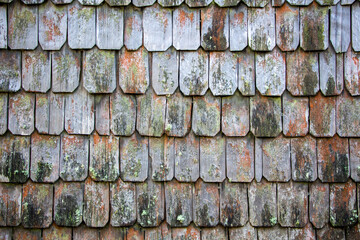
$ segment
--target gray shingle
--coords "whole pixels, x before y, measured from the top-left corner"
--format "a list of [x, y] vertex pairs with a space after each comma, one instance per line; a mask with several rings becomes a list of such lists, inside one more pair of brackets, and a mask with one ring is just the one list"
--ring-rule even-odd
[[135, 6], [140, 7], [149, 6], [153, 5], [156, 1], [157, 0], [132, 0], [132, 2]]
[[107, 95], [96, 95], [95, 98], [95, 129], [99, 135], [109, 135], [110, 133], [110, 96], [106, 94]]
[[7, 122], [8, 116], [8, 94], [4, 93], [0, 93], [0, 135], [2, 135], [7, 131], [8, 121]]
[[0, 69], [1, 80], [0, 81], [0, 92], [17, 92], [21, 87], [21, 52], [19, 51], [0, 50], [0, 64], [2, 67], [2, 69]]
[[356, 138], [350, 138], [349, 141], [350, 149], [349, 147], [350, 155], [351, 177], [354, 181], [359, 182], [360, 180], [360, 139]]
[[345, 90], [337, 99], [336, 104], [336, 108], [337, 114], [336, 118], [337, 128], [337, 133], [342, 137], [360, 137], [360, 98], [351, 97]]
[[125, 6], [130, 4], [131, 2], [131, 0], [105, 0], [105, 1], [108, 5], [112, 7], [115, 6]]
[[210, 58], [209, 63], [210, 67], [209, 74], [209, 85], [210, 89], [214, 96], [225, 95], [233, 95], [237, 87], [237, 55], [229, 51], [225, 52], [210, 52]]
[[281, 95], [285, 89], [286, 75], [285, 53], [282, 52], [276, 48], [272, 52], [266, 53], [256, 53], [255, 56], [256, 63], [255, 67], [256, 71], [256, 84], [257, 88], [262, 95], [271, 96], [281, 96]]
[[248, 39], [250, 48], [255, 51], [270, 51], [274, 48], [276, 44], [275, 33], [275, 9], [270, 5], [272, 4], [268, 4], [263, 8], [252, 8], [248, 9]]
[[286, 3], [280, 8], [276, 8], [276, 42], [278, 47], [283, 51], [292, 51], [296, 50], [299, 45], [300, 38], [299, 33], [299, 24], [300, 20], [299, 13], [299, 7], [294, 7]]
[[124, 43], [127, 49], [130, 50], [136, 50], [141, 46], [143, 42], [143, 38], [142, 17], [143, 16], [142, 11], [140, 8], [132, 7], [134, 6], [130, 6], [125, 8], [124, 17]]
[[223, 226], [220, 225], [212, 228], [203, 228], [201, 232], [201, 239], [204, 240], [210, 240], [215, 239], [220, 240], [224, 240], [228, 239], [227, 235], [227, 231], [226, 230]]
[[289, 228], [289, 239], [305, 239], [307, 238], [311, 240], [315, 240], [316, 239], [315, 235], [316, 235], [315, 229], [313, 227], [311, 223], [309, 223], [303, 228]]
[[339, 0], [315, 0], [319, 5], [324, 6], [335, 5], [341, 1]]
[[230, 50], [233, 51], [242, 51], [246, 46], [247, 48], [248, 40], [248, 25], [247, 21], [248, 15], [248, 11], [247, 7], [243, 4], [240, 4], [238, 7], [234, 8], [230, 8]]
[[208, 75], [209, 69], [208, 65], [209, 61], [208, 57], [208, 53], [204, 51], [201, 48], [197, 51], [184, 51], [180, 52], [180, 77], [179, 81], [180, 89], [184, 95], [204, 95], [208, 88]]
[[188, 7], [184, 4], [174, 10], [173, 15], [173, 46], [178, 50], [197, 50], [200, 45], [200, 9], [192, 9]]
[[279, 240], [287, 240], [288, 238], [288, 232], [286, 228], [283, 228], [279, 226], [275, 226], [271, 228], [259, 228], [258, 231], [258, 240], [276, 239]]
[[157, 95], [165, 95], [174, 93], [178, 86], [178, 80], [179, 54], [174, 48], [170, 48], [164, 52], [154, 52], [152, 55], [152, 86], [154, 90]]
[[327, 224], [321, 229], [317, 230], [316, 235], [317, 239], [320, 240], [345, 240], [345, 230], [342, 228], [334, 228], [332, 227], [328, 224]]
[[248, 238], [253, 239], [257, 239], [257, 232], [256, 228], [252, 227], [250, 223], [248, 222], [245, 226], [236, 228], [229, 228], [229, 235], [230, 239], [244, 239]]
[[261, 8], [266, 6], [269, 2], [271, 0], [243, 0], [243, 1], [247, 6], [251, 8], [252, 7], [261, 7]]
[[336, 132], [336, 97], [324, 97], [319, 93], [314, 97], [310, 97], [310, 131], [309, 129], [310, 134], [316, 137], [333, 137]]
[[[334, 47], [335, 51], [338, 53], [342, 52], [346, 52], [349, 46], [351, 39], [350, 31], [351, 25], [350, 20], [351, 14], [351, 10], [350, 6], [342, 6], [339, 4], [330, 8], [330, 38], [331, 42]], [[356, 33], [357, 29], [353, 29], [353, 34], [355, 34], [354, 30]], [[353, 45], [357, 44], [354, 38]]]
[[360, 4], [359, 2], [355, 2], [352, 6], [352, 15], [351, 19], [352, 27], [352, 46], [355, 51], [360, 51], [360, 42], [359, 44], [360, 36]]
[[39, 6], [39, 42], [41, 46], [45, 50], [59, 50], [64, 44], [67, 38], [67, 10], [66, 6], [60, 6], [54, 5], [50, 0], [48, 2]]
[[157, 2], [163, 7], [172, 7], [181, 5], [181, 3], [185, 0], [158, 0]]
[[16, 226], [20, 225], [21, 221], [21, 209], [22, 189], [22, 185], [8, 184], [0, 184], [0, 196], [1, 194], [0, 203], [1, 208], [0, 211], [0, 225], [3, 226]]
[[238, 79], [238, 88], [242, 95], [247, 96], [255, 95], [255, 56], [254, 52], [251, 51], [250, 48], [246, 48], [245, 51], [244, 51], [237, 53], [237, 57]]
[[77, 0], [83, 5], [99, 5], [105, 0]]
[[239, 0], [215, 0], [215, 3], [221, 7], [226, 7], [235, 6], [241, 1]]
[[352, 96], [356, 96], [360, 95], [360, 73], [359, 75], [360, 70], [360, 66], [359, 62], [360, 58], [360, 54], [358, 53], [353, 52], [352, 48], [350, 46], [344, 58], [344, 74], [345, 86], [346, 88]]
[[123, 46], [124, 14], [123, 8], [118, 8], [110, 7], [106, 4], [97, 7], [96, 14], [97, 18], [96, 19], [96, 45], [101, 49], [110, 49], [119, 50]]
[[42, 234], [43, 239], [46, 240], [56, 238], [60, 236], [63, 237], [63, 240], [71, 240], [72, 236], [72, 229], [70, 228], [57, 226], [56, 224], [52, 224], [49, 228], [45, 229], [43, 229]]
[[70, 48], [75, 49], [91, 49], [95, 44], [95, 39], [96, 31], [95, 33], [96, 25], [96, 8], [93, 7], [83, 6], [77, 1], [75, 1], [70, 5], [68, 5], [68, 44]]
[[60, 51], [56, 51], [51, 53], [52, 59], [51, 58], [52, 68], [52, 92], [68, 92], [72, 93], [79, 85], [81, 65], [81, 54], [79, 51], [71, 50], [66, 43]]
[[7, 17], [7, 7], [6, 5], [2, 5], [1, 7], [0, 5], [0, 48], [2, 48], [6, 49], [8, 44], [8, 34]]
[[315, 0], [287, 0], [287, 1], [290, 5], [301, 6], [307, 6]]
[[38, 6], [28, 6], [23, 4], [19, 1], [15, 1], [9, 5], [8, 10], [8, 46], [12, 49], [26, 49], [30, 50], [35, 49], [38, 45]]
[[144, 47], [149, 51], [164, 51], [168, 49], [172, 44], [172, 12], [170, 9], [161, 7], [157, 3], [151, 6], [144, 9], [143, 16]]
[[190, 7], [204, 7], [209, 5], [213, 0], [185, 0], [186, 4]]
[[39, 135], [38, 133], [34, 133], [31, 137], [31, 156], [30, 177], [32, 181], [37, 182], [43, 182], [52, 183], [57, 181], [59, 177], [60, 141], [60, 136]]

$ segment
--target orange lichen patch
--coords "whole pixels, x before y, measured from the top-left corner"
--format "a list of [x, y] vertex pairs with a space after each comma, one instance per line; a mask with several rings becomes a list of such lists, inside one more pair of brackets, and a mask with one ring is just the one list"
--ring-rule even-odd
[[326, 136], [330, 137], [335, 134], [335, 117], [336, 113], [335, 109], [336, 107], [336, 97], [324, 97], [320, 92], [314, 97], [310, 97], [310, 133], [317, 137], [322, 137]]
[[143, 240], [145, 239], [144, 232], [138, 225], [132, 227], [127, 229], [126, 238], [128, 240]]
[[55, 41], [54, 36], [60, 36], [61, 34], [61, 32], [59, 26], [56, 24], [60, 22], [63, 17], [64, 17], [65, 13], [61, 14], [55, 14], [56, 16], [55, 21], [54, 19], [50, 19], [46, 16], [43, 16], [42, 19], [43, 24], [46, 25], [48, 30], [45, 32], [47, 41]]
[[225, 27], [225, 22], [227, 22], [228, 10], [227, 8], [221, 8], [213, 6], [201, 11], [202, 27], [205, 21], [211, 21], [208, 29], [202, 29], [205, 31], [203, 36], [203, 40], [206, 48], [213, 50], [217, 49], [218, 50], [226, 48], [227, 44], [227, 39], [225, 35], [226, 30]]
[[178, 16], [176, 20], [180, 22], [180, 27], [183, 28], [185, 27], [188, 22], [193, 23], [194, 21], [194, 14], [195, 13], [191, 12], [190, 13], [183, 10], [184, 9], [179, 9], [178, 12], [179, 10]]

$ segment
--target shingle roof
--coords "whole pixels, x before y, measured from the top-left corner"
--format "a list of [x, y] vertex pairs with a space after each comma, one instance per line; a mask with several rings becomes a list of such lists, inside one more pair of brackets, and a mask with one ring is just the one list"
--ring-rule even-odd
[[352, 0], [242, 0], [75, 0], [0, 0], [0, 239], [219, 239], [360, 239], [359, 209], [360, 205], [360, 103], [360, 2]]

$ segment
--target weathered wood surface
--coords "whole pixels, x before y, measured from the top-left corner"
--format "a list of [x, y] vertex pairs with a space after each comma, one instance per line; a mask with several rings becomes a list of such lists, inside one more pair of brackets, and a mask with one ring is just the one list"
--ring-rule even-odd
[[4, 135], [7, 130], [8, 122], [8, 94], [6, 93], [0, 93], [0, 135]]
[[196, 51], [184, 51], [180, 52], [180, 66], [179, 83], [181, 92], [185, 95], [204, 95], [208, 88], [208, 78], [209, 70], [208, 63], [209, 65], [208, 53], [200, 49]]
[[172, 239], [175, 240], [187, 239], [200, 240], [200, 229], [192, 225], [191, 225], [186, 228], [173, 228], [172, 231]]
[[0, 92], [17, 92], [21, 87], [21, 53], [20, 51], [16, 51], [0, 50], [0, 77], [1, 75], [0, 84]]
[[299, 32], [300, 32], [299, 27], [300, 18], [299, 15], [299, 8], [291, 6], [286, 3], [281, 7], [276, 9], [276, 42], [278, 47], [283, 51], [294, 51], [298, 47], [300, 39]]
[[356, 137], [360, 136], [360, 123], [359, 119], [360, 115], [360, 105], [359, 98], [355, 98], [350, 96], [347, 91], [343, 91], [343, 92], [337, 99], [336, 104], [336, 110], [337, 114], [336, 117], [337, 127], [336, 125], [338, 135], [342, 137]]
[[349, 141], [350, 150], [349, 148], [350, 154], [351, 178], [355, 181], [359, 181], [360, 179], [360, 139], [356, 138], [352, 138]]
[[95, 128], [98, 134], [101, 135], [109, 135], [110, 133], [110, 96], [108, 95], [96, 95], [95, 98]]
[[124, 44], [128, 50], [136, 50], [140, 47], [142, 46], [143, 40], [143, 36], [142, 19], [143, 15], [141, 10], [140, 8], [136, 8], [132, 6], [130, 6], [125, 9], [124, 16]]
[[344, 74], [345, 86], [346, 88], [352, 96], [356, 96], [360, 95], [360, 66], [359, 62], [360, 58], [360, 54], [353, 52], [351, 47], [349, 47], [349, 48], [345, 55], [344, 60]]
[[246, 48], [244, 51], [237, 53], [237, 57], [238, 77], [238, 88], [242, 95], [247, 96], [255, 95], [255, 56], [254, 52], [251, 51], [250, 48]]
[[243, 1], [247, 6], [252, 8], [253, 7], [260, 7], [262, 8], [266, 6], [270, 1], [271, 0], [243, 0]]
[[157, 2], [163, 7], [169, 7], [178, 6], [185, 0], [158, 0]]
[[1, 50], [2, 48], [6, 49], [8, 44], [8, 34], [7, 17], [7, 7], [6, 5], [2, 5], [1, 7], [0, 5], [0, 46]]
[[124, 10], [121, 8], [110, 7], [106, 4], [97, 7], [96, 24], [96, 45], [101, 49], [108, 49], [119, 50], [123, 46]]
[[222, 99], [221, 115], [222, 123], [222, 132], [227, 136], [244, 136], [248, 134], [249, 128], [249, 110], [250, 106], [249, 102], [249, 98], [241, 96], [239, 92], [235, 92], [234, 96], [224, 97]]
[[21, 212], [22, 192], [22, 185], [8, 184], [0, 184], [0, 226], [18, 226], [21, 222]]
[[64, 227], [60, 227], [54, 224], [49, 227], [51, 228], [43, 229], [42, 234], [43, 240], [59, 239], [64, 240], [71, 240], [72, 238], [72, 229], [70, 228]]
[[248, 222], [245, 226], [237, 228], [229, 228], [229, 238], [232, 239], [244, 239], [248, 238], [253, 239], [257, 239], [257, 233], [256, 228], [252, 227], [249, 222]]
[[[351, 39], [351, 25], [350, 21], [351, 15], [351, 10], [350, 6], [343, 6], [339, 4], [331, 7], [330, 12], [330, 38], [331, 42], [334, 47], [336, 53], [346, 52], [349, 46]], [[356, 50], [356, 44], [357, 44], [356, 40], [353, 35], [353, 46]], [[356, 35], [356, 31], [359, 29], [353, 29], [352, 33]], [[352, 8], [356, 13], [356, 5]], [[357, 24], [353, 22], [353, 24]], [[354, 18], [354, 12], [353, 15]]]
[[309, 129], [310, 134], [316, 137], [333, 137], [336, 132], [336, 97], [324, 97], [319, 93], [314, 97], [310, 97], [310, 131]]
[[230, 14], [229, 18], [230, 18], [229, 22], [230, 28], [230, 50], [233, 51], [242, 51], [248, 44], [248, 25], [247, 21], [248, 15], [248, 10], [246, 6], [242, 4], [235, 8], [231, 8], [229, 14]]
[[156, 0], [132, 0], [132, 2], [135, 6], [140, 7], [150, 6], [154, 4]]
[[329, 192], [330, 192], [328, 184], [322, 184], [319, 180], [309, 185], [309, 218], [310, 222], [314, 225], [315, 228], [323, 228], [329, 221]]
[[197, 0], [185, 0], [185, 2], [188, 6], [193, 7], [204, 7], [209, 5], [212, 1], [213, 0], [199, 0], [201, 1]]
[[226, 229], [222, 226], [217, 226], [214, 228], [206, 228], [202, 229], [201, 236], [202, 236], [202, 240], [211, 240], [213, 239], [224, 240], [228, 239], [227, 234], [227, 233]]
[[59, 176], [59, 172], [60, 146], [60, 136], [39, 135], [38, 133], [34, 133], [31, 137], [31, 158], [30, 177], [32, 181], [37, 182], [48, 182], [52, 183], [58, 180]]
[[197, 50], [200, 45], [200, 9], [192, 9], [186, 6], [187, 5], [182, 5], [174, 10], [173, 15], [173, 46], [178, 50]]
[[360, 45], [359, 41], [360, 37], [360, 4], [359, 2], [355, 2], [352, 6], [351, 10], [351, 21], [352, 43], [352, 47], [354, 50], [355, 51], [360, 51]]
[[258, 240], [276, 239], [281, 240], [287, 240], [288, 238], [288, 232], [286, 228], [283, 228], [279, 226], [275, 226], [271, 228], [259, 228], [258, 233]]
[[64, 44], [67, 38], [67, 10], [66, 6], [62, 6], [54, 5], [50, 0], [48, 2], [39, 6], [39, 42], [41, 46], [44, 50], [59, 50]]
[[112, 7], [115, 6], [125, 6], [130, 4], [131, 2], [131, 0], [105, 0], [108, 4], [108, 5]]

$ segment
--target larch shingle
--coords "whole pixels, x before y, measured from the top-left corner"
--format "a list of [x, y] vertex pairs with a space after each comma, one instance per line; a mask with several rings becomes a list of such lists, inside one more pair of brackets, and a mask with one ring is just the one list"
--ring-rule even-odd
[[157, 2], [163, 7], [173, 7], [181, 5], [181, 3], [185, 0], [158, 0]]
[[249, 186], [248, 192], [249, 204], [249, 220], [251, 225], [257, 227], [268, 226], [266, 227], [274, 226], [277, 222], [277, 211], [276, 188], [276, 183], [267, 182], [266, 180], [262, 180], [262, 181], [258, 183], [254, 180]]
[[89, 174], [92, 179], [96, 181], [114, 181], [118, 178], [120, 165], [119, 162], [119, 138], [112, 135], [108, 136], [100, 136], [95, 132], [90, 138], [90, 155], [89, 170]]
[[166, 219], [167, 223], [174, 227], [181, 227], [188, 226], [192, 222], [193, 194], [193, 185], [189, 183], [180, 183], [175, 180], [164, 184], [165, 186], [166, 215]]
[[283, 135], [292, 137], [299, 136], [306, 136], [308, 132], [309, 128], [309, 99], [306, 97], [294, 97], [286, 91], [282, 96], [283, 112]]
[[112, 7], [115, 6], [125, 6], [130, 4], [131, 2], [131, 0], [105, 0], [105, 1], [108, 5]]
[[196, 226], [205, 227], [212, 227], [217, 226], [219, 222], [220, 212], [220, 196], [218, 187], [219, 185], [215, 183], [209, 183], [203, 182], [200, 178], [195, 184], [194, 188], [193, 197], [193, 212], [194, 222]]
[[31, 50], [35, 49], [38, 45], [38, 6], [28, 6], [23, 4], [19, 1], [15, 1], [9, 4], [8, 11], [8, 46], [12, 49], [26, 49]]
[[359, 224], [355, 224], [357, 225], [350, 227], [346, 229], [346, 235], [347, 239], [358, 239], [360, 236], [360, 230], [359, 226], [360, 226]]
[[66, 6], [54, 5], [50, 0], [48, 2], [39, 6], [39, 42], [41, 46], [44, 50], [59, 50], [63, 46], [66, 41], [67, 37], [67, 10]]
[[70, 228], [57, 226], [56, 224], [53, 224], [49, 227], [51, 228], [44, 229], [42, 233], [43, 240], [61, 239], [62, 240], [71, 240], [72, 238], [72, 229]]
[[89, 144], [89, 136], [71, 135], [63, 134], [61, 138], [61, 143], [60, 166], [60, 178], [65, 181], [84, 181], [88, 174], [88, 166]]
[[94, 127], [95, 116], [94, 111], [94, 107], [95, 101], [94, 96], [90, 95], [83, 87], [79, 87], [73, 94], [67, 96], [65, 100], [65, 130], [70, 134], [89, 134], [93, 131]]
[[209, 5], [213, 0], [185, 0], [186, 4], [190, 7], [204, 7]]
[[74, 1], [71, 5], [68, 5], [68, 44], [71, 49], [91, 49], [95, 44], [96, 38], [95, 40], [96, 30], [96, 8], [88, 6], [82, 6], [78, 1]]
[[248, 136], [240, 138], [226, 138], [226, 156], [227, 176], [230, 182], [251, 182], [254, 177], [254, 167], [255, 163], [254, 156], [254, 139], [253, 135], [249, 134]]
[[355, 51], [360, 51], [360, 3], [358, 2], [356, 2], [352, 5], [351, 10], [351, 29], [352, 37], [351, 35], [352, 41], [352, 47], [354, 50]]
[[321, 183], [319, 180], [309, 185], [309, 218], [310, 222], [314, 225], [315, 228], [322, 228], [328, 223], [329, 219], [329, 195], [330, 193], [329, 184], [325, 183]]
[[220, 8], [214, 4], [209, 7], [201, 9], [201, 45], [204, 50], [213, 50], [218, 51], [227, 49], [229, 46], [229, 8]]
[[330, 185], [330, 222], [332, 226], [337, 227], [351, 226], [358, 222], [358, 212], [356, 196], [357, 192], [356, 184], [350, 180], [346, 183], [338, 183]]
[[292, 176], [293, 181], [298, 181], [309, 182], [317, 180], [317, 161], [316, 150], [317, 148], [316, 143], [316, 139], [310, 136], [299, 138], [291, 138], [291, 154]]
[[45, 94], [36, 94], [35, 119], [35, 126], [38, 132], [42, 134], [60, 135], [64, 128], [64, 118], [65, 100], [64, 95], [60, 94], [55, 94], [52, 92]]
[[258, 240], [276, 239], [277, 240], [287, 240], [288, 238], [288, 232], [286, 228], [283, 228], [279, 226], [275, 226], [271, 228], [259, 228], [258, 231]]
[[315, 0], [319, 5], [324, 6], [336, 5], [341, 1], [339, 0]]
[[137, 208], [137, 222], [143, 227], [154, 227], [159, 226], [164, 219], [165, 211], [164, 189], [161, 183], [153, 182], [150, 177], [146, 182], [142, 183], [138, 183], [136, 186]]
[[82, 224], [82, 225], [78, 227], [73, 229], [73, 240], [81, 240], [85, 238], [85, 239], [90, 240], [100, 240], [99, 237], [99, 229], [95, 228], [88, 227], [84, 224]]
[[172, 26], [173, 28], [172, 19], [172, 11], [167, 8], [162, 8], [159, 4], [155, 4], [151, 6], [144, 9], [143, 14], [143, 25], [144, 47], [149, 51], [166, 51], [172, 44]]
[[119, 56], [119, 84], [124, 93], [139, 94], [144, 94], [148, 88], [150, 83], [149, 62], [149, 54], [147, 50], [143, 47], [138, 50], [134, 51], [129, 51], [124, 48], [120, 51]]
[[49, 51], [43, 51], [40, 46], [36, 50], [32, 51], [26, 51], [22, 52], [22, 86], [25, 91], [46, 93], [50, 89], [51, 85], [51, 60]]
[[1, 7], [0, 5], [0, 48], [2, 48], [6, 49], [8, 44], [8, 34], [7, 17], [7, 7], [6, 5], [2, 5]]
[[325, 50], [328, 48], [329, 40], [329, 7], [320, 7], [314, 2], [308, 7], [300, 9], [300, 46], [303, 50], [308, 51], [312, 51]]
[[0, 66], [1, 64], [0, 73], [1, 78], [0, 81], [0, 92], [17, 92], [21, 87], [21, 52], [19, 51], [0, 50]]
[[351, 177], [354, 181], [359, 182], [360, 182], [360, 139], [356, 138], [353, 138], [349, 139], [349, 147], [350, 155]]
[[346, 90], [336, 99], [336, 108], [337, 114], [336, 118], [337, 126], [337, 133], [342, 137], [359, 137], [360, 135], [360, 98], [356, 97], [351, 97]]
[[32, 181], [37, 182], [43, 182], [52, 183], [58, 180], [59, 176], [60, 142], [60, 137], [58, 136], [41, 135], [35, 132], [31, 137], [31, 156], [30, 177]]
[[154, 52], [152, 55], [152, 86], [154, 90], [157, 95], [168, 95], [174, 93], [178, 86], [178, 76], [179, 56], [178, 52], [173, 48], [170, 48], [164, 52]]
[[238, 72], [237, 70], [238, 78], [238, 88], [242, 95], [246, 96], [250, 96], [255, 95], [255, 56], [254, 52], [251, 51], [250, 48], [246, 48], [244, 51], [237, 53], [237, 64]]
[[124, 239], [124, 237], [125, 229], [123, 228], [112, 227], [109, 223], [107, 226], [101, 229], [100, 228], [99, 235], [99, 240], [114, 239], [120, 239], [120, 240]]
[[269, 2], [265, 7], [261, 8], [248, 8], [248, 36], [249, 46], [252, 50], [257, 51], [272, 51], [276, 44], [275, 29], [275, 10]]
[[124, 226], [130, 226], [134, 224], [136, 220], [136, 184], [129, 182], [123, 182], [120, 178], [115, 182], [110, 184], [110, 203], [111, 207], [110, 220], [111, 226], [115, 227]]
[[285, 54], [276, 48], [272, 52], [266, 53], [255, 53], [255, 61], [256, 77], [255, 75], [257, 89], [262, 95], [271, 96], [281, 96], [285, 89], [286, 77], [286, 71]]
[[209, 67], [210, 68], [209, 73], [209, 87], [214, 96], [227, 95], [233, 95], [237, 88], [237, 55], [229, 51], [225, 52], [210, 52]]
[[149, 155], [151, 159], [151, 167], [152, 171], [151, 174], [151, 178], [155, 181], [172, 181], [174, 174], [174, 162], [175, 156], [174, 137], [168, 137], [165, 135], [160, 138], [149, 138]]
[[227, 235], [227, 231], [226, 230], [223, 226], [219, 225], [219, 226], [212, 228], [203, 228], [201, 234], [202, 237], [200, 238], [203, 240], [213, 240], [215, 239], [220, 240], [224, 240], [228, 239]]
[[25, 183], [29, 177], [30, 153], [30, 137], [15, 136], [8, 134], [10, 135], [1, 136], [0, 139], [0, 182]]
[[243, 184], [233, 183], [228, 182], [230, 181], [225, 181], [220, 184], [220, 221], [224, 227], [235, 227], [244, 226], [248, 220], [248, 208], [247, 189], [247, 185]]
[[0, 135], [3, 135], [7, 131], [8, 121], [7, 122], [8, 114], [8, 94], [4, 93], [0, 93]]
[[121, 90], [117, 89], [110, 97], [110, 127], [111, 131], [114, 135], [129, 136], [133, 134], [135, 130], [136, 116], [136, 100], [135, 96], [123, 94]]
[[331, 138], [317, 138], [317, 147], [318, 169], [318, 175], [319, 179], [323, 182], [347, 182], [347, 180], [350, 175], [349, 157], [348, 146], [348, 138], [341, 138], [336, 135]]
[[184, 228], [173, 228], [172, 231], [172, 239], [175, 240], [189, 239], [190, 240], [200, 240], [200, 229], [192, 225], [188, 226], [190, 227]]
[[110, 133], [110, 96], [106, 94], [107, 95], [96, 95], [95, 98], [95, 128], [98, 134], [101, 135], [109, 135]]
[[250, 8], [256, 7], [257, 8], [262, 8], [266, 6], [270, 1], [271, 0], [243, 0], [244, 3]]
[[315, 230], [311, 224], [312, 223], [308, 223], [304, 228], [289, 228], [289, 239], [293, 240], [298, 239], [302, 239], [315, 240], [316, 238], [316, 234]]
[[321, 229], [317, 230], [317, 235], [316, 233], [317, 240], [345, 240], [345, 233], [344, 229], [340, 228], [334, 228], [327, 224], [326, 226]]
[[350, 18], [351, 16], [351, 10], [350, 6], [342, 6], [339, 4], [335, 5], [337, 6], [332, 6], [330, 10], [330, 38], [331, 42], [334, 47], [336, 53], [345, 52], [346, 52], [349, 46], [351, 39], [351, 34], [350, 36], [351, 28]]
[[80, 4], [81, 3], [83, 5], [99, 5], [105, 0], [78, 0]]
[[[22, 225], [26, 228], [46, 228], [50, 226], [52, 222], [53, 208], [52, 209], [53, 201], [53, 186], [49, 184], [45, 184], [35, 183], [29, 181], [23, 185], [22, 204]], [[26, 237], [24, 238], [18, 238], [21, 239], [27, 239]]]
[[142, 7], [149, 6], [153, 5], [156, 1], [157, 0], [132, 0], [132, 4], [133, 4], [138, 7]]
[[96, 44], [98, 48], [103, 49], [110, 49], [119, 50], [123, 46], [124, 14], [123, 8], [116, 8], [110, 7], [106, 4], [97, 7], [96, 18]]
[[160, 137], [164, 132], [165, 125], [166, 103], [166, 96], [157, 96], [152, 88], [147, 91], [145, 95], [141, 95], [136, 97], [137, 103], [137, 117], [136, 128], [138, 132], [142, 135], [147, 136], [151, 136]]
[[200, 45], [200, 9], [192, 9], [186, 6], [187, 5], [182, 5], [174, 10], [173, 15], [173, 46], [178, 50], [197, 50]]
[[35, 94], [29, 93], [24, 92], [26, 91], [20, 91], [13, 94], [9, 94], [9, 101], [8, 124], [8, 128], [12, 134], [19, 135], [30, 135], [34, 131], [35, 119], [34, 113], [35, 107]]
[[235, 92], [234, 96], [224, 97], [222, 99], [221, 115], [222, 123], [222, 132], [227, 136], [246, 136], [249, 130], [249, 110], [250, 106], [249, 102], [249, 98], [241, 96], [239, 92]]
[[148, 176], [148, 168], [149, 164], [148, 153], [149, 153], [148, 146], [149, 146], [147, 137], [143, 137], [139, 135], [136, 131], [131, 137], [124, 137], [120, 138], [120, 151], [121, 179], [125, 181], [140, 182], [145, 181]]
[[85, 223], [88, 227], [104, 227], [109, 220], [109, 213], [110, 205], [109, 207], [110, 201], [109, 184], [102, 182], [95, 182], [90, 179], [92, 178], [88, 178], [85, 182], [84, 195], [84, 202], [83, 219]]
[[257, 239], [257, 229], [251, 226], [249, 221], [245, 226], [236, 228], [229, 228], [229, 238], [232, 239], [244, 239], [248, 238], [251, 239]]
[[281, 97], [271, 97], [261, 96], [258, 92], [255, 96], [250, 98], [250, 129], [253, 134], [257, 137], [276, 137], [282, 130], [282, 120], [281, 116], [282, 114]]
[[143, 33], [142, 22], [143, 14], [141, 9], [131, 6], [125, 8], [124, 17], [124, 44], [128, 50], [136, 50], [143, 45]]
[[336, 97], [324, 97], [320, 92], [314, 97], [310, 97], [310, 102], [309, 100], [310, 106], [310, 134], [316, 137], [333, 137], [336, 132]]
[[2, 184], [4, 183], [0, 184], [0, 226], [18, 226], [21, 222], [21, 213], [22, 191], [22, 185], [8, 184]]
[[78, 87], [80, 79], [81, 63], [81, 55], [80, 51], [71, 50], [67, 44], [65, 44], [60, 51], [56, 51], [52, 52], [51, 56], [52, 72], [51, 81], [52, 79], [52, 92], [69, 92], [71, 93]]
[[204, 95], [208, 89], [209, 60], [208, 53], [204, 51], [200, 48], [199, 50], [195, 51], [184, 51], [180, 52], [180, 64], [179, 83], [180, 89], [183, 94], [187, 96], [190, 95]]
[[84, 88], [90, 93], [110, 93], [114, 91], [116, 87], [116, 73], [115, 52], [113, 51], [100, 50], [96, 47], [92, 49], [84, 52], [83, 59], [83, 65], [82, 69], [83, 73], [83, 80]]
[[344, 74], [344, 61], [343, 63], [344, 55], [341, 53], [336, 53], [330, 45], [326, 51], [320, 52], [319, 57], [320, 81], [320, 88], [322, 93], [326, 96], [336, 95], [340, 94], [343, 90]]
[[225, 137], [220, 135], [212, 137], [200, 137], [200, 176], [204, 182], [224, 182], [226, 175], [226, 141]]
[[281, 7], [276, 9], [276, 42], [278, 47], [283, 51], [292, 51], [296, 50], [299, 45], [300, 38], [299, 33], [299, 29], [300, 25], [299, 24], [300, 20], [299, 13], [299, 8], [290, 5], [287, 3]]
[[166, 116], [165, 127], [165, 131], [168, 136], [180, 137], [184, 137], [189, 131], [191, 127], [192, 100], [191, 98], [187, 97], [183, 97], [181, 93], [178, 90], [176, 93], [167, 98]]
[[59, 226], [75, 227], [80, 225], [82, 221], [83, 209], [84, 186], [82, 183], [58, 181], [54, 186], [54, 192], [55, 190], [54, 199], [54, 222]]
[[230, 37], [229, 35], [230, 41], [230, 50], [233, 51], [242, 51], [248, 44], [248, 25], [247, 21], [248, 15], [248, 11], [247, 7], [243, 4], [240, 4], [238, 7], [234, 8], [230, 8], [229, 12], [230, 16]]
[[345, 86], [346, 88], [352, 96], [356, 96], [360, 95], [360, 66], [359, 62], [360, 58], [360, 54], [355, 52], [353, 52], [351, 47], [349, 47], [349, 48], [345, 55], [344, 60], [344, 74]]
[[221, 7], [228, 7], [235, 6], [241, 1], [239, 0], [215, 0], [214, 2]]
[[186, 137], [180, 138], [175, 138], [175, 177], [178, 181], [183, 182], [195, 182], [199, 177], [199, 161], [200, 157], [199, 146], [199, 138], [192, 133], [194, 132], [190, 132]]
[[41, 229], [29, 229], [21, 227], [17, 227], [19, 228], [15, 228], [13, 234], [13, 239], [18, 240], [22, 239], [35, 240], [40, 240], [42, 239], [41, 234], [42, 236], [42, 232]]

